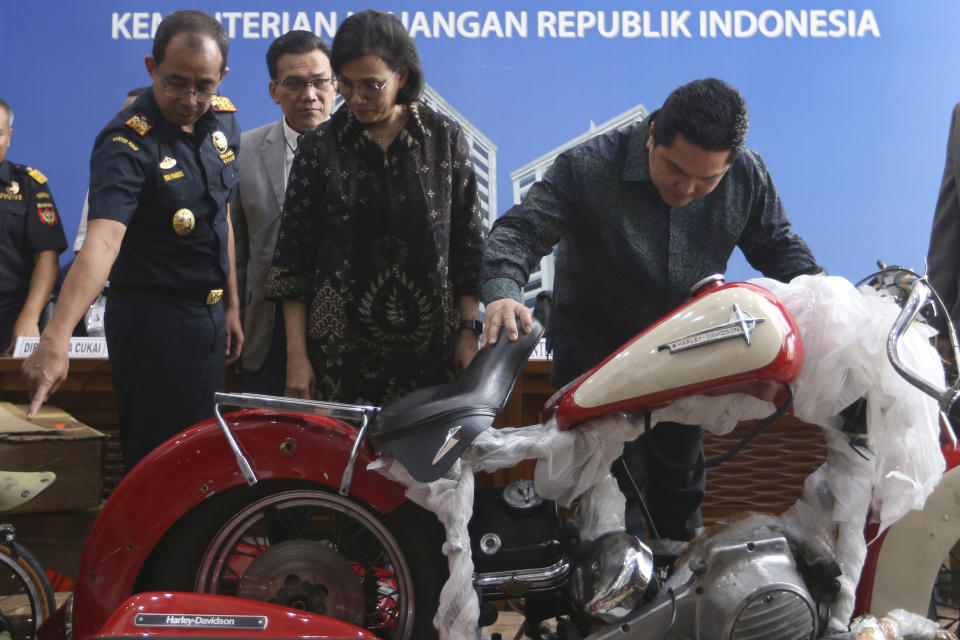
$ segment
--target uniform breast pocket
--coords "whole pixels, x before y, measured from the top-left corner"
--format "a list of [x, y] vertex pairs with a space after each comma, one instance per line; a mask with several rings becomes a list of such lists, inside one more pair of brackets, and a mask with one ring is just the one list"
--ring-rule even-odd
[[223, 167], [221, 175], [223, 187], [228, 194], [234, 190], [238, 182], [238, 172], [236, 162], [232, 162]]
[[22, 200], [9, 199], [11, 200], [0, 199], [0, 231], [4, 236], [17, 235], [24, 229], [24, 217], [26, 214], [26, 203]]
[[190, 175], [184, 175], [183, 171], [178, 172], [162, 173], [157, 177], [157, 196], [160, 203], [164, 208], [175, 210], [182, 207], [189, 207], [204, 195], [204, 187], [199, 181], [191, 179]]

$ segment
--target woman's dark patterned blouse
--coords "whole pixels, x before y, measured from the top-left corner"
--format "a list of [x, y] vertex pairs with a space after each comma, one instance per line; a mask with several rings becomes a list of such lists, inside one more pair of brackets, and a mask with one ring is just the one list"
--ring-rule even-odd
[[384, 404], [422, 386], [450, 381], [454, 378], [453, 359], [461, 295], [476, 295], [484, 238], [475, 177], [466, 139], [459, 125], [419, 103], [409, 106], [409, 120], [385, 153], [345, 106], [328, 121], [303, 137], [291, 170], [274, 261], [267, 278], [266, 295], [271, 299], [296, 298], [307, 303], [307, 349], [317, 378], [318, 398], [343, 402]]

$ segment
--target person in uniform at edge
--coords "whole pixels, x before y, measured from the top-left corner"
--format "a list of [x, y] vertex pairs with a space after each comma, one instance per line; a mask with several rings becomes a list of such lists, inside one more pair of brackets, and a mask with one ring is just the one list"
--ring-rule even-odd
[[39, 347], [23, 365], [33, 398], [27, 417], [34, 417], [41, 403], [63, 382], [68, 370], [67, 346], [70, 333], [110, 275], [110, 286], [105, 321], [113, 384], [117, 392], [123, 454], [128, 470], [160, 443], [190, 425], [213, 415], [213, 393], [225, 387], [225, 361], [236, 360], [242, 345], [235, 271], [233, 238], [228, 203], [237, 183], [238, 128], [230, 101], [216, 94], [227, 69], [229, 43], [223, 28], [211, 15], [196, 11], [178, 11], [166, 17], [157, 28], [152, 54], [145, 61], [153, 86], [130, 107], [122, 111], [99, 133], [92, 155], [88, 229], [84, 246], [67, 276], [53, 318], [41, 337]]
[[[944, 301], [954, 325], [960, 324], [960, 187], [960, 103], [954, 106], [946, 150], [946, 160], [934, 216], [927, 258], [929, 279], [931, 284]], [[950, 361], [954, 360], [946, 333], [945, 318], [938, 316], [932, 321], [942, 333], [937, 339], [937, 347], [943, 357]]]
[[240, 181], [231, 208], [237, 247], [237, 271], [241, 302], [244, 343], [241, 359], [242, 383], [245, 391], [274, 395], [284, 395], [286, 380], [286, 344], [282, 306], [266, 299], [264, 292], [267, 272], [272, 262], [280, 225], [280, 215], [288, 177], [300, 136], [328, 118], [336, 95], [333, 84], [329, 47], [311, 31], [295, 30], [280, 36], [269, 47], [266, 58], [270, 78], [269, 93], [284, 115], [281, 119], [242, 134], [241, 145], [245, 152], [239, 159]]
[[[690, 287], [708, 275], [724, 272], [733, 249], [739, 245], [751, 265], [771, 277], [787, 282], [797, 275], [820, 272], [808, 246], [793, 233], [762, 157], [744, 145], [748, 127], [747, 105], [739, 92], [718, 79], [696, 80], [673, 91], [661, 109], [630, 126], [595, 137], [559, 155], [542, 180], [532, 186], [522, 202], [496, 221], [487, 242], [481, 273], [481, 296], [486, 305], [484, 343], [496, 343], [501, 323], [510, 340], [518, 337], [517, 320], [526, 331], [532, 327], [531, 312], [518, 300], [533, 266], [558, 243], [552, 322], [554, 356], [550, 381], [559, 389], [608, 356], [633, 336], [687, 299]], [[627, 529], [643, 536], [644, 526], [638, 491], [644, 494], [658, 536], [674, 539], [690, 539], [701, 524], [699, 508], [706, 484], [704, 471], [675, 470], [654, 458], [644, 437], [628, 444], [613, 470], [628, 500]], [[684, 464], [703, 460], [701, 427], [661, 423], [653, 432], [660, 449]]]
[[10, 144], [14, 115], [6, 101], [0, 100], [0, 347], [5, 355], [10, 355], [19, 336], [34, 337], [40, 335], [39, 320], [45, 305], [55, 285], [59, 273], [58, 257], [67, 247], [66, 239], [46, 177], [39, 170], [6, 161], [6, 155]]

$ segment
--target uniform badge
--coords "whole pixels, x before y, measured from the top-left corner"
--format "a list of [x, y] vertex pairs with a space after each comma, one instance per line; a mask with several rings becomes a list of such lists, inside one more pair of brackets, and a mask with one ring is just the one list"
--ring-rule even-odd
[[176, 160], [168, 156], [164, 156], [159, 164], [159, 168], [163, 170], [168, 170], [176, 166], [177, 162]]
[[28, 175], [30, 175], [34, 180], [40, 184], [45, 184], [47, 181], [47, 177], [43, 173], [38, 170], [33, 168], [27, 167]]
[[57, 222], [57, 216], [55, 208], [52, 202], [37, 203], [37, 210], [40, 221], [44, 224], [53, 227]]
[[12, 181], [5, 191], [9, 194], [14, 195], [18, 194], [20, 190], [20, 186], [16, 181]]
[[211, 109], [216, 112], [235, 112], [238, 110], [229, 99], [223, 96], [215, 95], [211, 101]]
[[174, 231], [180, 236], [186, 236], [191, 233], [195, 226], [195, 218], [193, 213], [188, 209], [184, 208], [179, 210], [174, 214], [172, 223]]
[[154, 127], [153, 123], [145, 116], [141, 114], [136, 114], [126, 121], [125, 124], [142, 136], [146, 135], [146, 133]]
[[215, 148], [218, 152], [222, 154], [226, 152], [228, 148], [228, 142], [226, 137], [224, 133], [218, 130], [212, 134], [212, 141]]

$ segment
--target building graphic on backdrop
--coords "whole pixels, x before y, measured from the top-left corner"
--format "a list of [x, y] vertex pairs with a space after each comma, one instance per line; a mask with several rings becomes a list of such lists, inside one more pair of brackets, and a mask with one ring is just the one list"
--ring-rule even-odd
[[[478, 182], [478, 195], [484, 222], [484, 229], [487, 233], [497, 217], [497, 200], [496, 177], [497, 168], [496, 157], [497, 146], [484, 134], [435, 90], [426, 83], [419, 99], [432, 109], [456, 121], [461, 126], [471, 153]], [[339, 109], [343, 102], [342, 98], [338, 93], [333, 110]]]
[[[516, 170], [510, 174], [513, 187], [513, 203], [518, 204], [534, 182], [541, 179], [556, 157], [563, 152], [593, 137], [642, 119], [648, 115], [648, 111], [641, 103], [600, 125], [591, 125], [590, 129], [585, 133], [550, 151]], [[523, 303], [532, 309], [540, 292], [552, 290], [554, 277], [554, 252], [542, 258], [539, 267], [532, 271], [523, 292]]]

